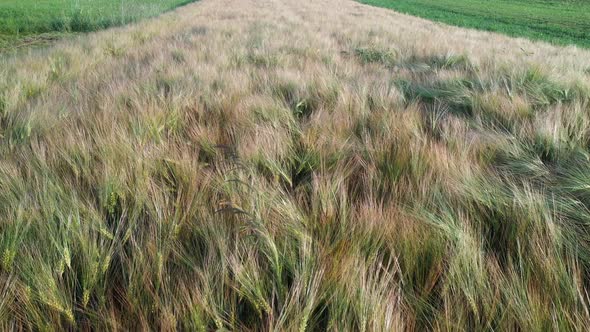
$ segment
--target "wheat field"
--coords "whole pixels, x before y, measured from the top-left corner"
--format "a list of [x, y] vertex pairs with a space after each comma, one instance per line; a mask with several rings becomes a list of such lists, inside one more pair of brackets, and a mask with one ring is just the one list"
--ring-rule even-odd
[[202, 0], [156, 18], [62, 41], [52, 46], [0, 57], [0, 330], [329, 331], [586, 330], [590, 317], [590, 51], [450, 27], [345, 0]]

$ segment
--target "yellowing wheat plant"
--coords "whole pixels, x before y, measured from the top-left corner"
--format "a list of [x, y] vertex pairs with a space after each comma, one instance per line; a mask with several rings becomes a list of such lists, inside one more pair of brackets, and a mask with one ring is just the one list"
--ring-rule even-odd
[[587, 330], [590, 317], [590, 51], [450, 27], [345, 0], [203, 0], [157, 18], [61, 41], [52, 46], [0, 55], [0, 330], [323, 331]]

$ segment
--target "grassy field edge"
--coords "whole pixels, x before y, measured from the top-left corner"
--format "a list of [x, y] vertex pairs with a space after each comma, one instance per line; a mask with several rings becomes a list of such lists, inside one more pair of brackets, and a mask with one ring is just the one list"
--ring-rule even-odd
[[[200, 0], [167, 0], [150, 7], [150, 0], [143, 6], [139, 5], [130, 12], [128, 7], [125, 12], [114, 7], [108, 7], [105, 12], [98, 12], [92, 9], [93, 3], [77, 2], [77, 7], [67, 5], [69, 0], [64, 0], [62, 6], [52, 7], [28, 8], [24, 2], [19, 3], [18, 7], [11, 7], [11, 3], [0, 4], [0, 10], [4, 10], [4, 14], [0, 13], [0, 20], [4, 20], [4, 25], [0, 27], [0, 51], [6, 51], [35, 46], [41, 46], [49, 44], [55, 41], [74, 34], [90, 32], [121, 26], [137, 22], [141, 20], [153, 18]], [[121, 2], [121, 6], [133, 7], [133, 1]], [[84, 11], [79, 7], [92, 6]], [[100, 0], [105, 3], [110, 3], [111, 0]]]
[[[575, 45], [586, 48], [590, 48], [590, 34], [583, 29], [574, 31], [572, 30], [558, 29], [546, 26], [541, 23], [520, 22], [512, 17], [492, 16], [487, 16], [485, 12], [477, 12], [477, 9], [470, 13], [442, 4], [426, 1], [410, 2], [403, 0], [357, 0], [361, 3], [373, 6], [391, 9], [406, 14], [417, 16], [438, 22], [456, 26], [486, 31], [501, 33], [513, 37], [522, 37], [534, 40], [544, 41], [563, 46], [571, 45]], [[585, 4], [581, 4], [580, 11], [589, 11], [590, 7]], [[531, 16], [531, 22], [538, 19]], [[576, 6], [575, 3], [567, 6]], [[560, 8], [555, 8], [557, 13]], [[590, 21], [590, 15], [586, 18]], [[526, 17], [526, 13], [521, 14]], [[567, 7], [569, 9], [576, 7]]]

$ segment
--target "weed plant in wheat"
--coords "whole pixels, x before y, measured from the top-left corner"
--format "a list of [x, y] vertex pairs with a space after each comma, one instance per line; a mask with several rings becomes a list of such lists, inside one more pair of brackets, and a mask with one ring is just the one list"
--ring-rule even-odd
[[590, 52], [445, 26], [344, 0], [202, 0], [159, 18], [63, 41], [49, 48], [0, 58], [0, 330], [327, 331], [466, 330], [585, 330], [590, 323], [588, 291], [590, 287], [590, 97]]

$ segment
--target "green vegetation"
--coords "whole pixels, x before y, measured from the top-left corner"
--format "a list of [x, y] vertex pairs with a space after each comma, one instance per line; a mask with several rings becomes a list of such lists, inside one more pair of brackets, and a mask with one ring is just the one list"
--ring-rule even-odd
[[590, 2], [586, 1], [548, 0], [360, 0], [360, 2], [371, 5], [393, 9], [397, 11], [458, 26], [498, 32], [514, 36], [518, 36], [546, 41], [559, 44], [574, 44], [585, 47], [590, 47]]
[[112, 26], [125, 24], [143, 18], [153, 16], [181, 5], [191, 2], [191, 0], [25, 0], [21, 1], [11, 0], [3, 0], [0, 4], [0, 33], [9, 34], [24, 34], [54, 32], [58, 31], [77, 32], [83, 32], [92, 31]]
[[140, 19], [153, 16], [174, 8], [188, 3], [195, 0], [21, 0], [1, 0], [0, 5], [0, 49], [16, 44], [23, 45], [40, 43], [60, 37], [65, 33], [72, 32], [85, 32], [99, 30], [107, 27], [126, 24]]

